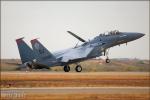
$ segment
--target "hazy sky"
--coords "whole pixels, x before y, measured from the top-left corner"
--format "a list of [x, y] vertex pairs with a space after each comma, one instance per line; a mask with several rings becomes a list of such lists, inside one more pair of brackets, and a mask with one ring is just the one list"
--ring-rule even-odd
[[16, 39], [21, 37], [25, 37], [25, 41], [30, 45], [30, 40], [36, 38], [41, 38], [38, 40], [45, 45], [51, 52], [60, 50], [72, 47], [74, 47], [78, 41], [78, 40], [73, 37], [66, 32], [69, 30], [77, 34], [86, 40], [91, 39], [95, 36], [106, 31], [117, 30], [125, 32], [138, 32], [145, 33], [145, 36], [137, 40], [130, 42], [127, 46], [124, 44], [119, 47], [119, 46], [114, 47], [110, 49], [109, 58], [134, 58], [149, 59], [149, 1], [20, 1], [22, 2], [16, 1], [2, 1], [1, 4], [1, 58], [20, 58], [17, 46], [15, 40]]

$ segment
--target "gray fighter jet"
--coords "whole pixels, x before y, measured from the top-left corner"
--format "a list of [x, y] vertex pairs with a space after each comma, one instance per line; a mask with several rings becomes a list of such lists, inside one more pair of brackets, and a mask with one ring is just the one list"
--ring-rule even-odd
[[87, 41], [80, 37], [70, 31], [66, 31], [70, 34], [82, 42], [84, 43], [80, 45], [76, 45], [75, 47], [65, 50], [58, 52], [51, 53], [36, 39], [31, 40], [32, 48], [34, 49], [31, 49], [22, 39], [24, 38], [17, 39], [16, 42], [17, 42], [20, 55], [22, 63], [24, 66], [35, 69], [44, 68], [49, 68], [55, 66], [64, 66], [64, 71], [69, 73], [70, 69], [69, 65], [72, 64], [76, 64], [75, 70], [78, 72], [82, 72], [82, 68], [80, 64], [79, 64], [80, 62], [85, 60], [94, 58], [102, 56], [107, 56], [106, 61], [106, 63], [109, 63], [110, 61], [108, 57], [108, 51], [111, 47], [125, 43], [135, 40], [145, 35], [143, 33], [131, 32], [120, 32], [116, 30], [115, 31], [111, 31], [103, 34], [100, 34], [93, 39], [88, 41]]

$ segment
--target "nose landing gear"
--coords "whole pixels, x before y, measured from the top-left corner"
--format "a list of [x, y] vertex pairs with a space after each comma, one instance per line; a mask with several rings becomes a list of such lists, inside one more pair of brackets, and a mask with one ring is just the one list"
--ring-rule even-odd
[[105, 61], [106, 63], [110, 63], [110, 59], [107, 57]]
[[104, 57], [106, 54], [107, 57], [105, 61], [106, 63], [110, 63], [110, 60], [108, 56], [109, 50], [110, 49], [106, 50], [108, 51], [104, 50]]

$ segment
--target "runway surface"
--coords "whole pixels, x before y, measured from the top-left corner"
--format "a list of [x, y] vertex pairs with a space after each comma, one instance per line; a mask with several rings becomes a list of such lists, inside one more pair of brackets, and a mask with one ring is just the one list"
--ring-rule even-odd
[[133, 93], [142, 94], [149, 93], [150, 91], [150, 87], [49, 87], [51, 88], [47, 87], [43, 87], [45, 88], [2, 88], [1, 90], [1, 94], [18, 93], [43, 93], [58, 94], [73, 94], [86, 93], [90, 93], [105, 94], [135, 94]]

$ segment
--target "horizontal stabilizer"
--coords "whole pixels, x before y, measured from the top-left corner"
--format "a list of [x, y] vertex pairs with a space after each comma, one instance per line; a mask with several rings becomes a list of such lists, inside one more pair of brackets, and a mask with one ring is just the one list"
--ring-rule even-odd
[[76, 38], [82, 42], [87, 42], [85, 40], [75, 34], [70, 31], [66, 31]]
[[8, 64], [16, 66], [21, 66], [23, 64], [19, 63], [14, 63], [6, 62], [6, 64]]

